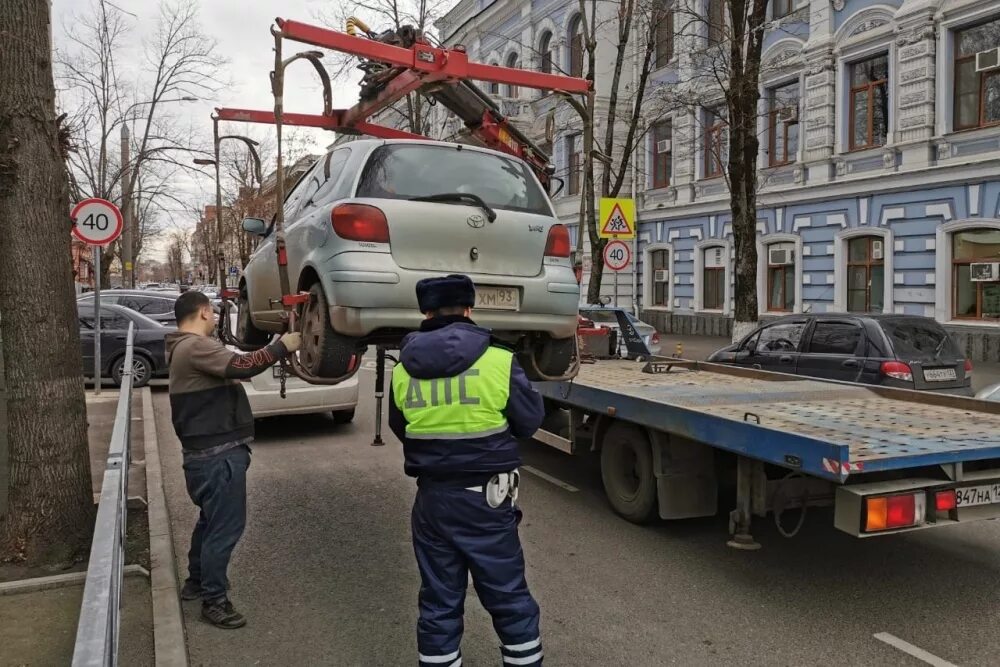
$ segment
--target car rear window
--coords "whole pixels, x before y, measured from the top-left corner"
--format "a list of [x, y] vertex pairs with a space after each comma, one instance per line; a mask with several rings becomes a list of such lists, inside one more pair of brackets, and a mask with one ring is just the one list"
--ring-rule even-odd
[[595, 322], [604, 323], [609, 323], [618, 324], [618, 320], [615, 311], [595, 310], [593, 311], [582, 311], [582, 314]]
[[880, 325], [892, 343], [897, 357], [903, 360], [930, 361], [941, 358], [961, 358], [963, 355], [953, 340], [941, 325], [931, 320], [899, 318], [880, 320]]
[[449, 145], [387, 144], [373, 151], [362, 173], [357, 192], [358, 197], [405, 199], [441, 194], [464, 193], [477, 195], [493, 208], [549, 215], [551, 211], [546, 196], [526, 165], [518, 160]]

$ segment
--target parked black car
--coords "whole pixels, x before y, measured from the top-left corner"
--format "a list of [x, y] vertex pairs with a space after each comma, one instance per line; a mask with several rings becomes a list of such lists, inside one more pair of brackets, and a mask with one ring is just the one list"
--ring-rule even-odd
[[[101, 290], [101, 300], [102, 306], [106, 304], [124, 306], [164, 325], [175, 325], [174, 304], [180, 293], [122, 289]], [[89, 293], [77, 299], [78, 307], [82, 312], [88, 307], [93, 310], [94, 298], [93, 293]]]
[[[167, 377], [168, 371], [165, 355], [165, 336], [174, 327], [166, 327], [143, 315], [122, 306], [106, 305], [101, 304], [101, 359], [102, 377], [110, 377], [119, 386], [124, 370], [124, 359], [128, 326], [131, 321], [135, 325], [133, 355], [133, 387], [144, 387], [152, 377]], [[89, 308], [81, 307], [78, 311], [84, 376], [94, 377], [94, 343], [95, 333], [93, 303]]]
[[803, 314], [786, 316], [765, 324], [737, 343], [717, 351], [709, 357], [709, 361], [829, 379], [972, 396], [971, 382], [972, 365], [941, 325], [931, 318], [903, 315]]

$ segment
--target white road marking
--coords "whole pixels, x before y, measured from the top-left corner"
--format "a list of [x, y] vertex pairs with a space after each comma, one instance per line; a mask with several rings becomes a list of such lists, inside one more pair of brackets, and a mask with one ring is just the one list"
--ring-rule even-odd
[[530, 466], [522, 465], [520, 469], [543, 479], [570, 492], [578, 492], [579, 489], [542, 471]]
[[936, 667], [958, 667], [953, 663], [949, 662], [932, 654], [889, 633], [884, 632], [874, 634], [874, 638], [890, 645], [899, 650], [920, 660], [929, 665]]

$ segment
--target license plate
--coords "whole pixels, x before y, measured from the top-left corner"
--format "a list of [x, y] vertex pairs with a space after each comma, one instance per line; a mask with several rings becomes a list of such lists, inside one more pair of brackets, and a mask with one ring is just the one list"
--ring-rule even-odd
[[955, 368], [940, 368], [938, 369], [924, 369], [923, 374], [925, 381], [942, 381], [957, 380], [957, 375]]
[[1000, 483], [993, 484], [960, 488], [956, 489], [957, 507], [964, 507], [989, 504], [1000, 503]]
[[481, 309], [504, 310], [511, 310], [515, 311], [519, 309], [519, 289], [512, 287], [484, 287], [476, 286], [476, 308]]

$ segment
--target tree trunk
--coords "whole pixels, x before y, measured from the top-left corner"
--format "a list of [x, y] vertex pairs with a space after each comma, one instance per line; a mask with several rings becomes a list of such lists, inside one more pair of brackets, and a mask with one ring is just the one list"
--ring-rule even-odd
[[57, 130], [51, 56], [49, 3], [32, 0], [7, 0], [0, 15], [0, 33], [5, 36], [0, 68], [0, 214], [8, 232], [0, 236], [0, 306], [4, 361], [7, 380], [10, 460], [9, 509], [0, 522], [0, 558], [24, 560], [33, 565], [66, 561], [86, 547], [94, 517], [78, 325], [71, 272], [68, 183]]

